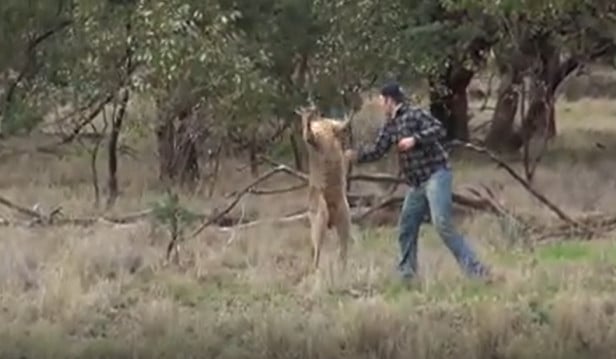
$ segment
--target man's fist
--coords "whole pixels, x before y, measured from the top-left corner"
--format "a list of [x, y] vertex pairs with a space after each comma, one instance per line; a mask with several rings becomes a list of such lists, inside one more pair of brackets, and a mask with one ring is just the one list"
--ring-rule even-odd
[[401, 139], [398, 143], [398, 149], [401, 151], [405, 151], [410, 149], [415, 146], [416, 142], [416, 139], [413, 137], [408, 137]]

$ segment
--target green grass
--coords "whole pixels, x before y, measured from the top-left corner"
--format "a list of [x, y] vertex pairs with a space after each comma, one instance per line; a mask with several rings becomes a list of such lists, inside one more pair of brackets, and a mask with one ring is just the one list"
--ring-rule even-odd
[[562, 242], [560, 243], [552, 244], [548, 246], [542, 247], [538, 250], [536, 256], [538, 260], [549, 262], [555, 262], [570, 261], [574, 262], [591, 260], [594, 254], [595, 250], [586, 244], [579, 242]]
[[[419, 358], [471, 356], [481, 358], [532, 358], [539, 354], [563, 357], [562, 353], [575, 353], [579, 358], [602, 357], [598, 353], [612, 353], [613, 332], [608, 330], [616, 318], [615, 275], [608, 274], [616, 268], [616, 245], [609, 242], [564, 242], [539, 246], [534, 249], [504, 245], [484, 252], [487, 260], [505, 274], [504, 282], [489, 284], [464, 279], [450, 254], [430, 226], [425, 226], [420, 239], [420, 263], [428, 270], [418, 283], [409, 287], [400, 281], [393, 270], [398, 253], [395, 228], [366, 230], [353, 248], [349, 271], [344, 274], [332, 272], [325, 259], [321, 274], [305, 276], [299, 283], [268, 275], [275, 274], [269, 266], [273, 254], [295, 249], [291, 246], [272, 246], [261, 256], [256, 255], [249, 266], [238, 266], [240, 254], [236, 248], [207, 261], [209, 269], [146, 267], [132, 275], [120, 274], [113, 280], [121, 282], [114, 293], [94, 292], [94, 285], [70, 293], [73, 310], [53, 314], [26, 315], [26, 310], [36, 310], [42, 291], [23, 292], [12, 303], [9, 296], [2, 297], [2, 305], [20, 310], [2, 314], [9, 325], [0, 331], [0, 338], [11, 345], [0, 351], [0, 356], [22, 355], [26, 357], [79, 356], [107, 357], [132, 352], [139, 357], [194, 357], [196, 352], [203, 356], [224, 358], [317, 357], [406, 357], [410, 354]], [[75, 263], [66, 257], [48, 257], [65, 261], [61, 266], [89, 265], [85, 258]], [[291, 271], [303, 271], [305, 258], [299, 257]], [[335, 258], [335, 247], [330, 246], [326, 253]], [[242, 251], [249, 251], [252, 241], [242, 245]], [[280, 238], [271, 237], [271, 243], [279, 243]], [[47, 268], [54, 268], [54, 263], [48, 259]], [[80, 275], [76, 266], [70, 275]], [[5, 293], [16, 293], [14, 289], [5, 288]]]

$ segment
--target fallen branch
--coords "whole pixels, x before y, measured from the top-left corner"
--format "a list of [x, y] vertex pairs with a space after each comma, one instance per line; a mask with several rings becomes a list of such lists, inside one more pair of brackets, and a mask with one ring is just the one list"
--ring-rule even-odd
[[0, 204], [1, 204], [20, 213], [36, 219], [41, 219], [42, 215], [36, 212], [16, 204], [9, 200], [3, 197], [0, 197]]
[[261, 156], [260, 158], [265, 162], [269, 163], [275, 167], [284, 167], [286, 173], [306, 183], [308, 183], [309, 177], [306, 173], [301, 172], [297, 170], [292, 169], [291, 167], [278, 162], [266, 156]]
[[[486, 148], [471, 143], [456, 141], [452, 141], [452, 145], [460, 146], [488, 156], [493, 161], [503, 168], [517, 181], [534, 197], [547, 207], [568, 225], [573, 227], [584, 233], [591, 233], [593, 232], [580, 223], [574, 220], [545, 196], [536, 190], [508, 164]], [[454, 203], [465, 205], [478, 210], [485, 210], [514, 219], [519, 222], [522, 220], [514, 216], [495, 201], [486, 198], [475, 191], [473, 192], [479, 199], [472, 199], [457, 193], [452, 194]], [[404, 180], [395, 176], [379, 174], [356, 174], [349, 177], [347, 181], [364, 181], [386, 183], [406, 184]], [[391, 198], [383, 201], [367, 212], [368, 215], [383, 207], [396, 203], [401, 199]], [[298, 178], [307, 180], [307, 175], [294, 170], [289, 170], [291, 174]], [[265, 161], [275, 165], [282, 166], [269, 158], [264, 158]]]
[[[28, 216], [34, 220], [22, 224], [26, 226], [31, 226], [35, 224], [51, 226], [79, 226], [83, 227], [93, 225], [97, 223], [126, 224], [130, 224], [138, 222], [147, 218], [153, 213], [152, 209], [143, 210], [123, 215], [113, 216], [105, 215], [94, 217], [61, 217], [62, 207], [58, 207], [52, 210], [48, 215], [44, 215], [36, 211], [17, 204], [9, 200], [4, 197], [0, 196], [0, 204], [19, 213]], [[230, 211], [225, 211], [210, 219], [211, 223], [223, 227], [229, 228], [239, 224], [250, 223], [240, 219], [230, 218], [225, 215]], [[17, 225], [17, 223], [3, 218], [0, 225], [6, 226]], [[195, 214], [199, 220], [205, 220], [210, 217], [199, 213]]]
[[249, 192], [254, 195], [270, 195], [287, 193], [299, 190], [305, 188], [307, 185], [307, 183], [303, 183], [298, 185], [297, 185], [279, 189], [263, 190], [251, 189]]
[[245, 229], [260, 225], [267, 224], [280, 224], [291, 223], [297, 221], [304, 220], [308, 218], [308, 211], [303, 212], [298, 214], [290, 215], [278, 218], [259, 220], [253, 221], [230, 227], [217, 227], [217, 230], [224, 232], [234, 231], [242, 229]]
[[261, 183], [278, 173], [288, 173], [294, 175], [294, 171], [284, 165], [279, 165], [279, 166], [262, 175], [239, 191], [235, 193], [234, 199], [224, 208], [220, 210], [215, 210], [213, 216], [203, 222], [188, 238], [192, 238], [196, 236], [200, 233], [207, 227], [215, 223], [231, 211], [239, 202], [243, 196], [247, 194], [254, 187], [260, 183]]
[[491, 189], [484, 185], [481, 186], [486, 194], [483, 194], [478, 190], [472, 187], [468, 187], [467, 190], [481, 200], [484, 205], [492, 212], [506, 218], [514, 219], [518, 222], [522, 222], [515, 217], [512, 213], [499, 203]]
[[402, 203], [403, 198], [390, 197], [383, 200], [379, 203], [370, 208], [364, 212], [352, 217], [353, 221], [360, 222], [375, 212], [382, 209], [393, 205]]
[[54, 219], [46, 224], [50, 225], [63, 226], [67, 225], [82, 226], [88, 226], [96, 224], [96, 223], [105, 222], [113, 224], [132, 224], [147, 218], [152, 214], [152, 210], [145, 210], [136, 212], [121, 216], [104, 216], [85, 218], [60, 218]]
[[[9, 200], [4, 197], [0, 196], [0, 204], [19, 213], [27, 216], [33, 219], [35, 221], [27, 223], [30, 226], [34, 224], [47, 225], [52, 225], [61, 226], [65, 225], [88, 226], [102, 221], [117, 224], [123, 224], [134, 223], [147, 217], [151, 214], [152, 210], [146, 210], [133, 213], [122, 216], [104, 216], [88, 218], [65, 218], [59, 217], [62, 211], [62, 207], [58, 207], [52, 210], [48, 215], [44, 215], [36, 211], [28, 209]], [[8, 225], [12, 222], [5, 220], [5, 224]]]
[[[374, 174], [360, 174], [351, 175], [348, 179], [348, 181], [358, 181], [378, 183], [407, 184], [405, 180], [399, 177], [391, 175], [378, 173]], [[487, 210], [490, 206], [485, 199], [477, 200], [473, 199], [458, 193], [453, 192], [453, 201], [461, 205], [470, 207], [477, 210]], [[295, 177], [303, 180], [307, 183], [308, 179], [308, 175], [292, 169], [285, 165], [268, 158], [264, 160], [275, 166], [283, 166], [289, 169], [290, 173]], [[306, 185], [302, 186], [297, 186], [299, 190]], [[350, 197], [348, 202], [354, 202]], [[363, 199], [368, 198], [364, 196]]]
[[562, 220], [575, 227], [582, 227], [581, 224], [574, 220], [561, 209], [536, 190], [521, 176], [510, 166], [486, 148], [471, 143], [458, 141], [452, 141], [452, 145], [460, 146], [488, 156], [493, 161], [503, 168], [533, 196], [558, 216]]
[[584, 224], [584, 228], [573, 228], [570, 226], [562, 224], [550, 227], [546, 226], [540, 227], [534, 231], [534, 241], [545, 241], [551, 238], [575, 237], [576, 238], [582, 237], [588, 239], [598, 236], [607, 234], [616, 230], [616, 216], [609, 216], [601, 214], [603, 215], [584, 217], [580, 218], [579, 222]]
[[403, 179], [399, 177], [386, 174], [357, 174], [349, 176], [348, 181], [359, 181], [370, 182], [381, 183], [402, 184], [407, 184], [407, 182]]
[[[502, 212], [486, 199], [480, 197], [475, 199], [453, 192], [453, 202], [460, 205], [476, 210], [489, 211], [497, 214]], [[399, 177], [386, 174], [357, 174], [349, 176], [348, 182], [356, 181], [360, 181], [378, 183], [407, 184], [405, 180]], [[305, 181], [303, 186], [297, 186], [298, 189], [305, 187], [308, 181], [308, 175], [293, 169], [283, 164], [277, 162], [264, 156], [263, 160], [275, 166], [282, 166], [287, 169], [284, 171], [296, 178]], [[379, 208], [373, 208], [367, 212], [364, 218], [378, 210], [388, 206], [397, 204], [403, 202], [403, 197], [392, 197], [376, 205]], [[359, 196], [348, 193], [347, 197], [351, 206], [354, 206], [360, 200], [365, 200], [372, 197], [366, 196]], [[369, 205], [373, 205], [374, 201], [371, 198]]]
[[[285, 223], [307, 218], [305, 212], [281, 218], [270, 220], [241, 223], [225, 217], [240, 201], [247, 194], [270, 194], [288, 192], [305, 188], [308, 183], [308, 175], [272, 160], [266, 157], [262, 157], [263, 161], [273, 164], [274, 168], [262, 175], [241, 189], [230, 194], [233, 200], [221, 209], [215, 209], [210, 216], [199, 215], [202, 221], [200, 225], [188, 238], [195, 237], [210, 225], [215, 224], [223, 231], [234, 230], [251, 227], [263, 223]], [[470, 143], [462, 143], [458, 142], [453, 145], [460, 145], [480, 153], [485, 154], [502, 167], [529, 192], [542, 203], [552, 210], [565, 224], [550, 232], [555, 233], [577, 233], [581, 235], [592, 235], [616, 229], [616, 218], [598, 219], [576, 221], [538, 192], [514, 170], [502, 160], [484, 148]], [[150, 215], [153, 211], [147, 210], [119, 217], [69, 218], [57, 218], [61, 209], [54, 210], [51, 215], [45, 216], [37, 212], [18, 205], [0, 196], [0, 204], [33, 218], [38, 222], [50, 225], [91, 225], [98, 222], [107, 222], [121, 224], [136, 222]], [[498, 215], [520, 220], [499, 204], [491, 190], [484, 186], [484, 191], [487, 195], [481, 193], [475, 189], [470, 189], [476, 198], [453, 192], [453, 202], [460, 205], [476, 210], [487, 211]], [[380, 209], [400, 204], [404, 201], [404, 196], [392, 196], [378, 201], [377, 196], [348, 194], [349, 205], [358, 207], [361, 202], [373, 207], [353, 216], [354, 222], [359, 222]], [[277, 190], [259, 190], [255, 187], [278, 173], [284, 173], [302, 181], [299, 185]], [[398, 177], [385, 174], [356, 174], [349, 177], [348, 181], [360, 181], [402, 184], [407, 184], [404, 180]], [[533, 231], [538, 234], [548, 230], [544, 226], [534, 226]], [[222, 221], [230, 223], [224, 230]]]

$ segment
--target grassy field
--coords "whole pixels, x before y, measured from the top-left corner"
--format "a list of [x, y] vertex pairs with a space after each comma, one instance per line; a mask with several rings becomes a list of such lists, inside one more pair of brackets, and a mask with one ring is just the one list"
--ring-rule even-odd
[[[306, 276], [311, 250], [305, 225], [265, 226], [229, 233], [210, 228], [182, 246], [180, 268], [163, 264], [166, 234], [146, 221], [124, 225], [99, 224], [89, 227], [50, 227], [46, 228], [0, 227], [0, 358], [104, 357], [303, 358], [595, 358], [616, 357], [616, 241], [611, 238], [532, 245], [519, 232], [491, 216], [482, 214], [458, 219], [459, 225], [481, 257], [504, 276], [504, 281], [489, 285], [466, 280], [430, 225], [423, 226], [420, 242], [421, 284], [408, 290], [398, 282], [394, 270], [397, 254], [396, 227], [354, 228], [356, 240], [351, 249], [348, 272], [339, 274], [334, 268], [336, 241], [327, 242], [321, 273]], [[614, 155], [616, 151], [616, 103], [597, 99], [559, 104], [559, 136], [536, 177], [537, 188], [573, 215], [594, 212], [612, 212], [616, 191]], [[16, 157], [1, 165], [0, 194], [28, 207], [39, 204], [45, 211], [62, 204], [64, 213], [82, 216], [94, 213], [87, 154], [55, 158], [38, 155]], [[454, 161], [456, 188], [483, 183], [501, 186], [500, 197], [509, 208], [549, 221], [556, 220], [505, 173], [491, 163], [467, 158]], [[122, 194], [115, 212], [126, 213], [143, 209], [159, 198], [154, 154], [144, 146], [136, 158], [123, 158], [120, 169]], [[270, 197], [246, 197], [236, 211], [250, 217], [280, 216], [303, 208], [304, 191]], [[195, 210], [203, 213], [227, 201], [219, 195], [209, 201], [205, 195], [182, 195], [182, 201]], [[228, 162], [218, 194], [230, 191], [250, 179]], [[16, 218], [16, 214], [1, 207], [0, 218]], [[364, 186], [361, 191], [379, 191], [377, 186]], [[270, 187], [280, 187], [286, 180], [274, 180]], [[103, 157], [100, 172], [105, 174]]]

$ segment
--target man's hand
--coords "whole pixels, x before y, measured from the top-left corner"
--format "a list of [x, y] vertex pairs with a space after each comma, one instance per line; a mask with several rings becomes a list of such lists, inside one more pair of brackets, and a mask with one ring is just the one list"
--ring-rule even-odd
[[401, 139], [398, 143], [398, 149], [401, 151], [405, 151], [410, 149], [415, 146], [416, 142], [416, 139], [413, 137], [408, 137]]
[[349, 149], [344, 152], [344, 155], [347, 160], [352, 163], [356, 161], [357, 159], [357, 151]]

